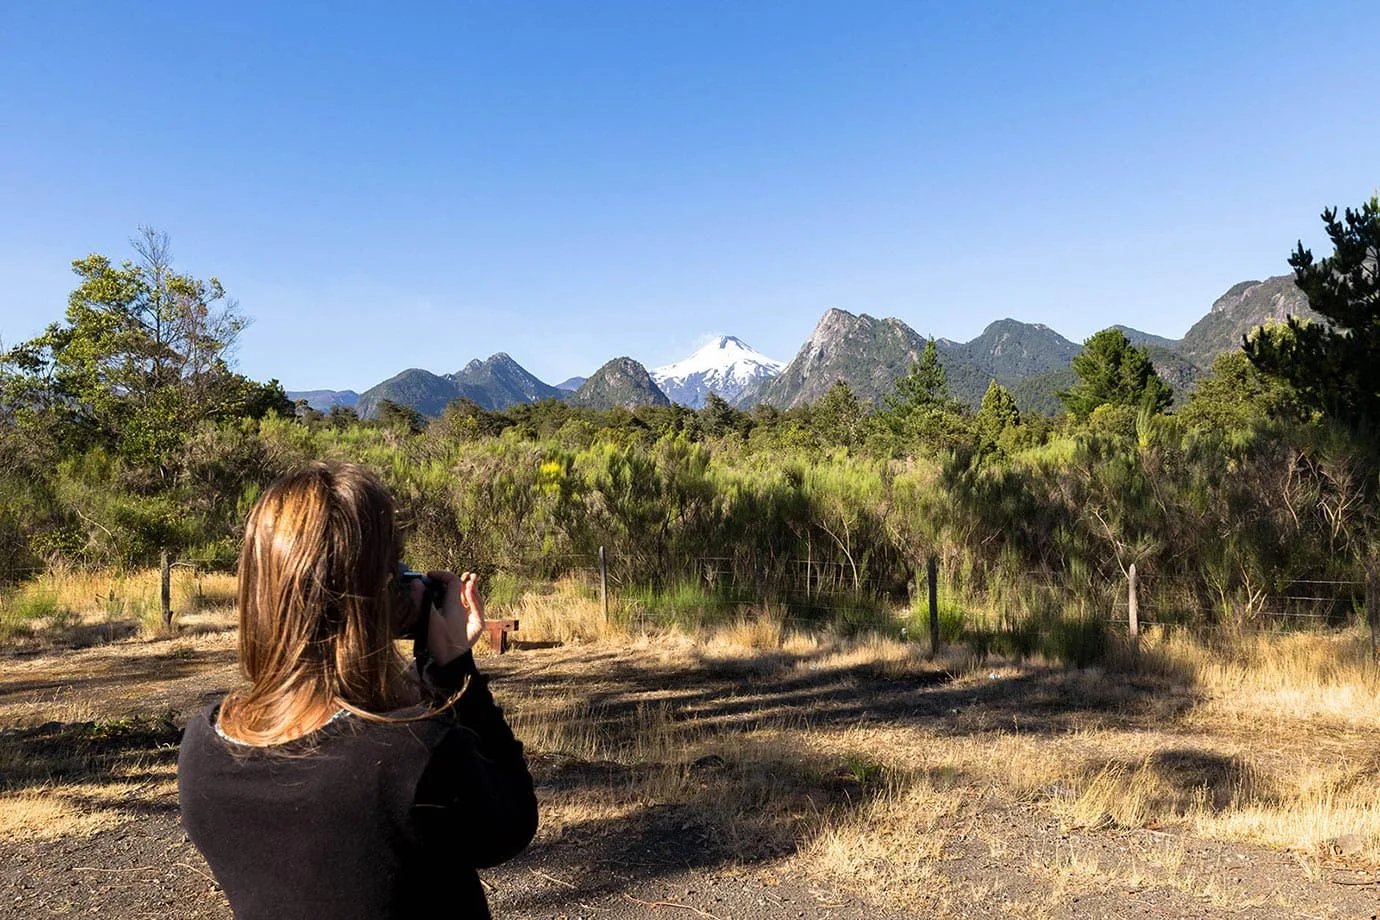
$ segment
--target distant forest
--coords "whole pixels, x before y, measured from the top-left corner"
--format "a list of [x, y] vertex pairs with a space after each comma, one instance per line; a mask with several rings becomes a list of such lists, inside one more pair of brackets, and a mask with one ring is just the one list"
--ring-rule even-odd
[[369, 421], [342, 407], [325, 413], [291, 403], [278, 383], [247, 380], [227, 363], [245, 319], [217, 283], [176, 273], [166, 235], [143, 229], [128, 262], [92, 256], [73, 263], [78, 279], [64, 319], [4, 354], [0, 396], [0, 580], [12, 585], [46, 569], [148, 566], [163, 550], [208, 567], [233, 568], [245, 514], [265, 484], [294, 465], [316, 457], [360, 460], [379, 471], [400, 500], [407, 525], [409, 562], [539, 579], [558, 577], [606, 547], [619, 583], [661, 589], [705, 578], [703, 560], [713, 557], [733, 579], [769, 587], [797, 579], [801, 559], [813, 590], [904, 603], [926, 561], [935, 556], [947, 582], [974, 598], [1012, 597], [1024, 616], [1046, 616], [1015, 590], [1024, 579], [1043, 578], [1064, 585], [1070, 603], [1096, 606], [1129, 566], [1175, 589], [1160, 615], [1187, 621], [1247, 622], [1298, 582], [1363, 580], [1380, 557], [1376, 425], [1380, 418], [1380, 206], [1374, 198], [1357, 209], [1323, 214], [1335, 253], [1319, 260], [1302, 248], [1289, 259], [1309, 304], [1326, 322], [1291, 321], [1256, 330], [1243, 348], [1223, 354], [1178, 407], [1147, 353], [1115, 328], [1093, 335], [1076, 358], [1060, 416], [1023, 415], [1009, 390], [992, 380], [976, 411], [952, 397], [942, 357], [932, 341], [880, 405], [859, 398], [840, 380], [812, 403], [783, 411], [763, 404], [745, 412], [714, 396], [698, 411], [675, 405], [597, 411], [550, 399], [494, 412], [458, 398], [433, 419], [386, 401]]

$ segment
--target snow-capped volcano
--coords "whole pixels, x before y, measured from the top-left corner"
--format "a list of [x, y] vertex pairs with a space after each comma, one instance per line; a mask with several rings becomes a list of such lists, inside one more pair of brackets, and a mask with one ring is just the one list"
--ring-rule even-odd
[[750, 384], [762, 378], [771, 378], [779, 374], [785, 364], [755, 351], [734, 336], [718, 336], [684, 360], [651, 370], [651, 376], [658, 386], [672, 401], [694, 408], [702, 408], [710, 391], [730, 402], [737, 398]]

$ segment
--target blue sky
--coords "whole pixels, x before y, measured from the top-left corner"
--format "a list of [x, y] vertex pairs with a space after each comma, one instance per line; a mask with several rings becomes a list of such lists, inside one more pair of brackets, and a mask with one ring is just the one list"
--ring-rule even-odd
[[552, 383], [626, 353], [651, 366], [680, 359], [714, 332], [734, 334], [771, 356], [789, 360], [828, 307], [901, 318], [922, 333], [967, 340], [1002, 316], [1044, 323], [1077, 340], [1116, 322], [1177, 338], [1235, 281], [1283, 273], [1296, 240], [1321, 249], [1320, 209], [1357, 204], [1380, 186], [1379, 4], [1364, 2], [931, 3], [927, 2], [571, 2], [204, 4], [28, 3], [7, 8], [0, 33], [0, 340], [13, 344], [60, 318], [73, 283], [70, 260], [94, 251], [123, 258], [140, 223], [168, 231], [181, 270], [219, 278], [254, 322], [239, 344], [240, 370], [291, 388], [365, 388], [410, 365], [445, 373], [500, 350]]

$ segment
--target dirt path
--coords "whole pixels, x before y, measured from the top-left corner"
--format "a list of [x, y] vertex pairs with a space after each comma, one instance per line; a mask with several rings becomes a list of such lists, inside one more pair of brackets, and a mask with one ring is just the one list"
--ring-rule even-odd
[[[788, 859], [750, 868], [688, 868], [674, 859], [676, 845], [669, 828], [619, 848], [572, 841], [536, 847], [500, 869], [484, 873], [495, 917], [513, 920], [671, 918], [869, 920], [915, 917], [953, 918], [1001, 916], [1063, 918], [1373, 918], [1380, 909], [1380, 887], [1342, 884], [1359, 880], [1356, 873], [1302, 865], [1278, 854], [1194, 843], [1181, 858], [1182, 885], [1113, 886], [1101, 891], [1063, 893], [1037, 865], [1068, 871], [1069, 859], [1083, 860], [1083, 870], [1177, 847], [1177, 841], [1146, 834], [1061, 836], [1056, 829], [994, 813], [989, 819], [1012, 833], [1009, 853], [993, 858], [975, 830], [969, 846], [962, 840], [933, 881], [933, 895], [919, 910], [878, 907], [886, 892], [855, 891], [802, 878]], [[196, 851], [185, 841], [174, 814], [164, 814], [87, 838], [0, 846], [0, 918], [103, 916], [126, 918], [230, 918], [228, 907]], [[667, 846], [655, 848], [648, 839], [660, 835]]]
[[[926, 856], [908, 869], [859, 864], [863, 879], [817, 871], [805, 834], [821, 833], [810, 817], [773, 829], [774, 803], [735, 808], [727, 821], [711, 806], [740, 794], [739, 784], [759, 781], [762, 763], [746, 763], [754, 734], [787, 726], [800, 732], [857, 731], [859, 726], [972, 742], [1017, 717], [1036, 738], [1078, 739], [1088, 725], [1160, 723], [1191, 707], [1191, 699], [1162, 692], [1076, 699], [1056, 672], [1029, 671], [969, 684], [943, 674], [896, 677], [876, 668], [772, 656], [743, 659], [602, 646], [525, 652], [486, 661], [501, 702], [523, 719], [533, 706], [575, 705], [598, 730], [600, 744], [614, 752], [646, 730], [649, 705], [659, 705], [667, 732], [694, 727], [696, 741], [718, 752], [703, 767], [606, 760], [532, 746], [532, 765], [547, 822], [534, 845], [518, 859], [484, 874], [496, 918], [710, 918], [872, 920], [912, 917], [1142, 918], [1374, 918], [1380, 915], [1380, 876], [1370, 867], [1315, 853], [1291, 853], [1192, 837], [1183, 829], [1068, 829], [1043, 800], [1012, 798], [971, 775], [950, 778], [964, 799], [913, 842]], [[12, 832], [0, 839], [0, 919], [73, 916], [229, 918], [225, 901], [179, 828], [171, 776], [177, 728], [150, 716], [183, 720], [234, 678], [228, 640], [197, 644], [158, 643], [0, 661], [0, 745], [7, 801], [62, 800], [108, 818], [58, 835]], [[856, 817], [882, 794], [863, 779], [821, 771], [815, 761], [782, 756], [765, 767], [788, 777], [781, 794], [840, 821]], [[699, 784], [698, 794], [657, 797], [646, 791], [666, 774]], [[82, 774], [59, 755], [75, 738], [88, 768]], [[56, 714], [61, 725], [17, 731]]]

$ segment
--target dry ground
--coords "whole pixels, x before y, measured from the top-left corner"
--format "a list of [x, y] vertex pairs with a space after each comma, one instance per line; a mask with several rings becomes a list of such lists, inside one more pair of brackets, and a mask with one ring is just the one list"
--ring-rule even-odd
[[[848, 643], [787, 634], [764, 615], [710, 635], [611, 635], [574, 590], [522, 602], [523, 642], [514, 653], [482, 663], [529, 753], [542, 804], [543, 826], [529, 852], [485, 876], [498, 917], [1049, 917], [1375, 917], [1380, 909], [1380, 756], [1372, 739], [1380, 717], [1374, 676], [1357, 656], [1354, 636], [1240, 641], [1228, 653], [1170, 641], [1149, 649], [1137, 671], [1073, 670], [952, 655], [934, 663], [897, 642]], [[170, 639], [129, 638], [76, 650], [35, 645], [0, 658], [0, 916], [229, 917], [223, 900], [178, 828], [174, 776], [177, 725], [234, 682], [234, 639], [225, 609], [190, 619], [193, 635]]]

